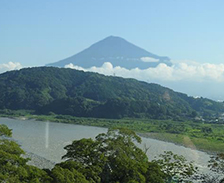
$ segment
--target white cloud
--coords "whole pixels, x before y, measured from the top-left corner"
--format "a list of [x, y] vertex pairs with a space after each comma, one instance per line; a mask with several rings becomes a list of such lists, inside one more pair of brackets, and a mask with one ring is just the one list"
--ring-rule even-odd
[[71, 62], [70, 64], [66, 65], [65, 64], [65, 68], [69, 68], [79, 70], [87, 71], [87, 70], [81, 67], [73, 65]]
[[224, 64], [213, 64], [207, 63], [195, 65], [191, 65], [184, 63], [180, 63], [178, 64], [173, 66], [174, 70], [173, 71], [173, 75], [176, 79], [181, 80], [185, 80], [202, 81], [200, 82], [211, 80], [209, 81], [219, 82], [223, 82], [224, 80]]
[[74, 66], [73, 64], [66, 65], [65, 67], [67, 68], [71, 68], [79, 70], [97, 72], [106, 75], [114, 75], [123, 77], [128, 78], [135, 78], [141, 80], [153, 82], [160, 81], [196, 81], [201, 82], [211, 80], [209, 81], [219, 82], [223, 82], [224, 80], [224, 64], [211, 64], [207, 63], [203, 64], [191, 64], [180, 62], [175, 64], [171, 66], [167, 66], [166, 64], [162, 63], [158, 65], [158, 66], [154, 68], [150, 68], [142, 70], [138, 68], [132, 69], [128, 69], [117, 66], [118, 67], [113, 67], [113, 66], [110, 62], [106, 62], [100, 67], [93, 67], [86, 69], [83, 68], [78, 66]]
[[157, 59], [150, 57], [141, 57], [141, 59], [140, 57], [141, 61], [146, 62], [159, 62], [159, 59]]
[[22, 68], [22, 65], [20, 63], [16, 62], [7, 62], [9, 63], [0, 64], [0, 73], [7, 72], [5, 71], [17, 70]]

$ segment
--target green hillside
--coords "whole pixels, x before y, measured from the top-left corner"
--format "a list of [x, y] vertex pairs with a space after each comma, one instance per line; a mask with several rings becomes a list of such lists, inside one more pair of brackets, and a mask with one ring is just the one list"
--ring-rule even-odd
[[129, 117], [142, 118], [169, 119], [176, 119], [194, 117], [196, 114], [201, 115], [211, 115], [223, 112], [224, 108], [223, 103], [214, 102], [214, 101], [202, 98], [197, 99], [161, 86], [156, 84], [150, 84], [132, 79], [124, 79], [119, 77], [107, 76], [94, 73], [79, 71], [70, 69], [49, 67], [39, 67], [35, 68], [28, 68], [17, 71], [6, 72], [0, 75], [0, 109], [23, 110], [33, 110], [38, 114], [46, 114], [51, 113], [71, 115], [82, 117], [117, 118]]

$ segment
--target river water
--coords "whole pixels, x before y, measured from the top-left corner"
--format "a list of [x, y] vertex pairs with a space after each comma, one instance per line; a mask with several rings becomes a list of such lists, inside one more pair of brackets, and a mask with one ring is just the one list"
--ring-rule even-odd
[[[62, 148], [74, 141], [82, 138], [93, 138], [100, 133], [105, 133], [108, 129], [98, 127], [86, 126], [69, 124], [49, 122], [43, 122], [32, 120], [24, 120], [16, 119], [0, 118], [0, 124], [4, 124], [13, 130], [13, 137], [21, 146], [25, 151], [33, 153], [39, 156], [56, 163], [60, 162], [62, 156], [67, 152]], [[209, 155], [206, 153], [188, 148], [176, 145], [175, 144], [153, 139], [147, 138], [142, 137], [142, 144], [139, 146], [143, 148], [144, 146], [149, 147], [147, 154], [150, 160], [154, 159], [155, 156], [157, 156], [165, 151], [171, 151], [176, 154], [183, 155], [186, 159], [190, 161], [194, 161], [196, 165], [203, 171], [207, 171], [207, 163], [209, 159]]]

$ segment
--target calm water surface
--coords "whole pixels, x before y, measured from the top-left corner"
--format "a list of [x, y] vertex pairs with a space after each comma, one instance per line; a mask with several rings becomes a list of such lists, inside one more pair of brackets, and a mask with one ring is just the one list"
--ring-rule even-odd
[[[67, 152], [63, 148], [74, 140], [85, 138], [93, 138], [100, 133], [104, 133], [108, 130], [105, 128], [77, 125], [48, 122], [43, 122], [32, 120], [22, 120], [16, 119], [0, 118], [0, 124], [5, 124], [11, 129], [13, 129], [13, 137], [22, 147], [26, 151], [31, 152], [35, 154], [57, 163], [61, 161], [61, 157]], [[142, 138], [142, 143], [140, 147], [144, 148], [144, 143], [149, 149], [147, 153], [150, 160], [157, 156], [165, 151], [171, 151], [174, 153], [182, 155], [186, 157], [190, 161], [195, 161], [195, 164], [201, 169], [207, 170], [206, 166], [209, 159], [209, 155], [203, 152], [187, 148], [170, 143], [148, 138]]]

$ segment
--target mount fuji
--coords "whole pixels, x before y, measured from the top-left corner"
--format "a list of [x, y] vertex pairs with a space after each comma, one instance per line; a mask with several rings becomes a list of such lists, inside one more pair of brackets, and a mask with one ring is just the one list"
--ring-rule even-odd
[[110, 36], [92, 45], [88, 48], [72, 56], [54, 63], [49, 64], [46, 66], [50, 66], [63, 67], [71, 63], [71, 64], [85, 68], [89, 68], [93, 66], [100, 67], [106, 62], [110, 62], [114, 67], [118, 66], [123, 67], [127, 69], [139, 68], [140, 69], [146, 69], [150, 67], [155, 67], [161, 63], [171, 66], [172, 64], [169, 57], [161, 56], [156, 55], [145, 50], [131, 43], [120, 37]]

